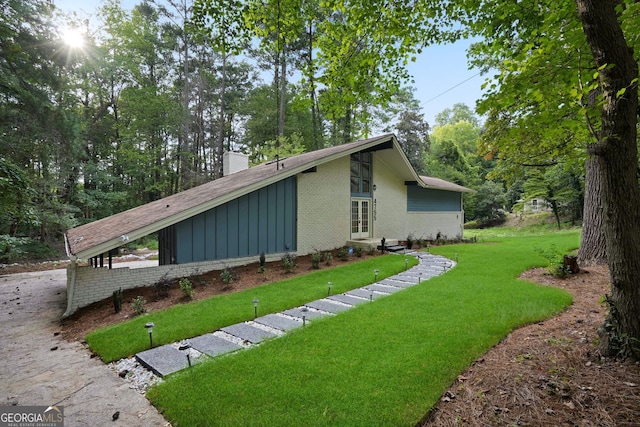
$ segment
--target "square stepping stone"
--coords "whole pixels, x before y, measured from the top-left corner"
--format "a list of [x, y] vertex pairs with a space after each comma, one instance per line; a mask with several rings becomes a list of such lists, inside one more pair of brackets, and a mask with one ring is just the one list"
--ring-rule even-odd
[[379, 283], [387, 285], [398, 287], [405, 288], [413, 286], [417, 284], [417, 280], [395, 280], [395, 276], [394, 275], [394, 279], [389, 278], [382, 281]]
[[241, 323], [222, 328], [221, 331], [237, 337], [245, 341], [255, 344], [263, 341], [269, 338], [276, 337], [277, 335], [259, 328], [250, 325], [245, 323]]
[[330, 314], [316, 311], [310, 311], [303, 312], [300, 307], [284, 311], [283, 313], [289, 316], [298, 318], [302, 319], [304, 315], [307, 320], [311, 320], [327, 316]]
[[369, 290], [390, 294], [397, 292], [403, 289], [401, 287], [385, 285], [380, 283], [375, 283], [377, 284], [372, 284], [365, 287], [364, 289]]
[[185, 353], [169, 345], [165, 345], [158, 347], [135, 354], [136, 359], [144, 366], [159, 376], [162, 377], [186, 368], [188, 367], [188, 361]]
[[214, 357], [222, 354], [231, 352], [243, 348], [240, 346], [232, 342], [211, 334], [208, 334], [200, 336], [188, 340], [193, 348], [209, 356]]
[[276, 329], [284, 331], [288, 331], [302, 326], [302, 323], [298, 321], [282, 316], [275, 314], [269, 314], [258, 318], [253, 321], [270, 327]]
[[345, 311], [350, 309], [351, 307], [331, 302], [325, 299], [320, 299], [322, 300], [317, 300], [306, 304], [306, 306], [319, 310], [324, 311], [335, 314]]
[[347, 295], [354, 296], [367, 299], [368, 301], [371, 297], [374, 301], [375, 299], [382, 297], [386, 295], [376, 292], [372, 292], [364, 288], [358, 288], [360, 289], [355, 289], [350, 291], [345, 294]]
[[368, 302], [368, 300], [364, 300], [350, 295], [341, 294], [338, 294], [327, 297], [327, 299], [340, 302], [346, 304], [348, 304], [354, 306]]

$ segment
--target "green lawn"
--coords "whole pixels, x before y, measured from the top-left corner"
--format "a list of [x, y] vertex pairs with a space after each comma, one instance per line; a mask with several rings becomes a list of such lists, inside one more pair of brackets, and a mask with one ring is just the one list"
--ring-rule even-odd
[[[149, 338], [144, 328], [145, 323], [154, 322], [153, 338], [154, 346], [173, 342], [211, 332], [230, 325], [253, 319], [254, 315], [253, 299], [259, 299], [259, 314], [279, 312], [326, 296], [328, 288], [327, 282], [333, 282], [332, 293], [342, 293], [355, 288], [364, 286], [374, 281], [374, 270], [379, 269], [379, 280], [405, 270], [405, 257], [394, 255], [387, 255], [370, 258], [358, 263], [322, 269], [309, 274], [235, 293], [213, 297], [205, 300], [175, 306], [170, 309], [145, 315], [120, 324], [94, 331], [87, 335], [86, 340], [92, 350], [106, 362], [117, 360], [147, 349], [149, 345]], [[409, 266], [417, 265], [417, 259], [408, 256]]]
[[571, 296], [564, 291], [516, 280], [520, 272], [545, 263], [536, 250], [554, 245], [562, 251], [577, 248], [580, 233], [575, 231], [538, 236], [498, 239], [487, 243], [436, 247], [431, 250], [451, 258], [458, 254], [459, 265], [447, 273], [406, 290], [335, 316], [316, 321], [281, 338], [265, 342], [257, 348], [210, 360], [171, 376], [148, 392], [148, 397], [174, 426], [235, 425], [342, 425], [346, 426], [397, 425], [414, 425], [440, 397], [443, 392], [467, 366], [518, 326], [548, 318], [571, 303]]

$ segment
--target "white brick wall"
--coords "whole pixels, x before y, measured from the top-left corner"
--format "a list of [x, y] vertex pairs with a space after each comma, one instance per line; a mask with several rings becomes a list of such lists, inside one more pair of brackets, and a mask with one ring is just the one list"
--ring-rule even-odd
[[[167, 279], [181, 278], [216, 270], [222, 270], [227, 267], [233, 267], [258, 262], [260, 257], [248, 257], [224, 260], [160, 266], [144, 268], [130, 268], [126, 267], [110, 269], [106, 268], [79, 267], [73, 263], [67, 268], [67, 310], [62, 317], [66, 317], [74, 313], [77, 309], [112, 296], [114, 291], [120, 289], [124, 290], [134, 288], [150, 286], [156, 283], [166, 274]], [[267, 261], [278, 261], [284, 254], [272, 254], [266, 256]]]
[[385, 164], [384, 157], [377, 152], [374, 156], [373, 171], [376, 188], [374, 192], [375, 208], [376, 212], [372, 237], [379, 239], [383, 237], [390, 239], [397, 239], [402, 240], [406, 236], [404, 232], [406, 228], [406, 217], [407, 191], [404, 183], [404, 179], [396, 174], [390, 167]]
[[317, 172], [298, 175], [298, 205], [297, 232], [298, 236], [297, 253], [302, 254], [307, 254], [312, 252], [332, 249], [344, 245], [350, 237], [350, 180], [349, 157], [345, 156], [337, 160], [317, 166]]
[[463, 212], [407, 212], [407, 188], [402, 177], [396, 175], [394, 171], [385, 165], [383, 156], [377, 153], [374, 157], [374, 181], [376, 188], [374, 195], [376, 202], [376, 220], [374, 224], [374, 238], [382, 238], [404, 240], [410, 233], [416, 238], [428, 238], [435, 239], [438, 233], [451, 239], [463, 236]]
[[402, 238], [404, 240], [410, 233], [416, 238], [423, 238], [432, 240], [436, 239], [439, 232], [442, 238], [451, 239], [462, 238], [463, 234], [463, 220], [464, 216], [463, 212], [409, 212], [407, 215], [407, 225]]

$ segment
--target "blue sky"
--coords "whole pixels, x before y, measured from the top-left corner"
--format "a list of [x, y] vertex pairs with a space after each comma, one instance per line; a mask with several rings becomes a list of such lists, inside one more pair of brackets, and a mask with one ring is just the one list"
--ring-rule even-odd
[[[414, 78], [415, 96], [420, 101], [423, 112], [428, 123], [433, 127], [435, 116], [446, 108], [450, 108], [456, 103], [463, 103], [474, 109], [476, 100], [481, 97], [481, 87], [484, 77], [479, 75], [477, 69], [468, 70], [465, 52], [470, 43], [469, 41], [462, 41], [452, 44], [431, 46], [423, 50], [422, 54], [417, 57], [417, 62], [409, 64], [409, 72]], [[100, 0], [53, 0], [57, 7], [66, 12], [78, 12], [79, 16], [91, 15], [95, 13], [100, 4]], [[122, 7], [130, 9], [141, 0], [121, 0]]]

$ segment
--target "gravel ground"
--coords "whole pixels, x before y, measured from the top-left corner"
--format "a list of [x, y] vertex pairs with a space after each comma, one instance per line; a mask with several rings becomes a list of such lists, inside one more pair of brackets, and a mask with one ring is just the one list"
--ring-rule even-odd
[[4, 331], [0, 335], [0, 405], [60, 405], [64, 407], [65, 426], [103, 426], [107, 424], [134, 426], [168, 426], [169, 424], [148, 401], [145, 397], [134, 389], [131, 384], [119, 377], [117, 373], [99, 360], [91, 358], [91, 354], [81, 343], [64, 341], [59, 335], [60, 322], [66, 303], [66, 270], [62, 269], [0, 276], [0, 323]]

